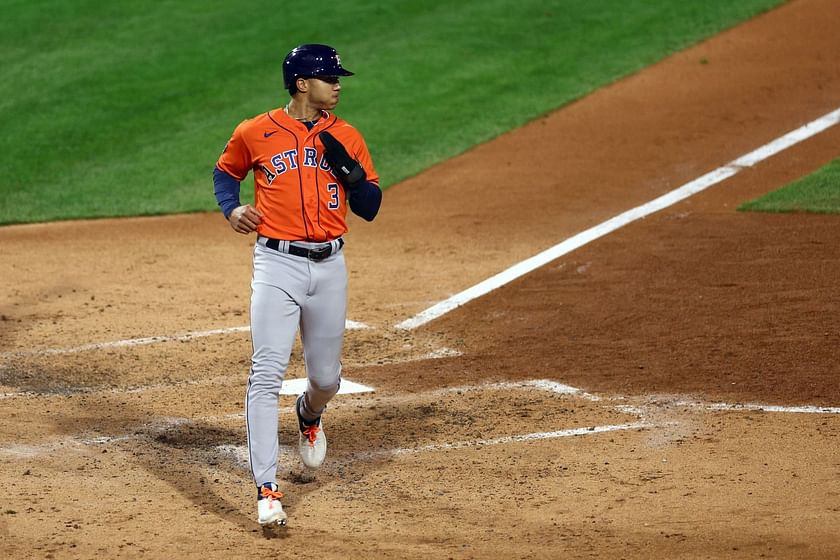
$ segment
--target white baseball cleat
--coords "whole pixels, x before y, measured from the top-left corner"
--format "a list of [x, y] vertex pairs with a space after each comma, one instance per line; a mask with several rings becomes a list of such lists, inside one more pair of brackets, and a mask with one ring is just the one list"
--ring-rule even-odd
[[309, 422], [303, 419], [300, 413], [300, 407], [302, 403], [303, 395], [297, 398], [295, 409], [298, 417], [300, 434], [299, 439], [299, 451], [303, 464], [312, 469], [316, 469], [322, 465], [325, 459], [327, 450], [327, 440], [321, 424], [321, 419], [320, 417], [313, 421]]
[[278, 491], [278, 487], [276, 483], [265, 483], [259, 489], [257, 502], [258, 510], [258, 523], [263, 526], [268, 526], [272, 525], [285, 526], [287, 519], [287, 515], [283, 509], [280, 499], [284, 496]]

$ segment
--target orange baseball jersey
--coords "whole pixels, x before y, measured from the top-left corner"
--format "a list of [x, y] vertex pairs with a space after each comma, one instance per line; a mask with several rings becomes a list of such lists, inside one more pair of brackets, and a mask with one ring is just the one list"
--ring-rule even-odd
[[242, 122], [236, 128], [216, 164], [218, 168], [241, 182], [251, 169], [254, 173], [255, 207], [263, 213], [262, 222], [256, 231], [266, 237], [285, 240], [330, 241], [346, 233], [347, 196], [344, 188], [334, 175], [323, 154], [324, 148], [317, 134], [328, 130], [365, 169], [368, 181], [378, 184], [379, 179], [363, 137], [354, 127], [333, 114], [325, 112], [312, 129], [292, 118], [281, 108]]

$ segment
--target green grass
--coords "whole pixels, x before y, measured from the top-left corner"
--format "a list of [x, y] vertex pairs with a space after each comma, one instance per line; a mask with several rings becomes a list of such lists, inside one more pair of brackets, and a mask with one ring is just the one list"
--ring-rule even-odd
[[782, 188], [757, 199], [741, 205], [738, 209], [742, 211], [785, 212], [840, 213], [840, 158], [813, 173]]
[[0, 0], [0, 63], [4, 78], [0, 83], [0, 224], [73, 218], [172, 213], [216, 209], [211, 180], [212, 166], [234, 127], [242, 120], [286, 103], [288, 98], [282, 87], [281, 62], [285, 53], [300, 42], [323, 42], [337, 46], [345, 66], [358, 74], [343, 81], [344, 93], [338, 112], [364, 132], [385, 187], [509, 130], [751, 16], [779, 4], [781, 0], [711, 0], [683, 2], [672, 0], [545, 0], [401, 1], [357, 0], [289, 6], [264, 0], [238, 3], [227, 0], [72, 0]]

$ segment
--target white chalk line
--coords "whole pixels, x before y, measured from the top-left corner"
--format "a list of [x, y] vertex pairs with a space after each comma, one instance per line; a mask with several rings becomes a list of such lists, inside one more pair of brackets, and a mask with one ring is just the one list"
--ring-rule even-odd
[[[840, 414], [840, 407], [809, 405], [796, 406], [774, 405], [755, 403], [741, 403], [707, 402], [696, 400], [677, 400], [660, 405], [655, 402], [639, 405], [616, 405], [612, 407], [624, 413], [642, 416], [651, 408], [676, 407], [683, 407], [699, 409], [707, 411], [745, 411], [802, 414]], [[517, 383], [499, 383], [486, 385], [490, 388], [502, 388], [531, 387], [556, 393], [573, 395], [588, 401], [613, 402], [617, 401], [622, 402], [648, 397], [613, 396], [601, 397], [571, 386], [550, 380], [543, 379], [526, 381]]]
[[390, 451], [390, 455], [400, 455], [415, 454], [433, 451], [460, 449], [471, 447], [488, 446], [529, 441], [533, 441], [602, 433], [608, 432], [650, 428], [654, 425], [644, 422], [637, 422], [614, 425], [606, 425], [576, 428], [545, 432], [538, 432], [485, 439], [479, 439], [452, 443], [432, 444], [411, 448], [398, 448]]
[[[69, 354], [97, 350], [145, 345], [164, 342], [184, 342], [206, 337], [241, 332], [250, 332], [250, 325], [191, 332], [180, 335], [162, 335], [113, 341], [101, 342], [66, 348], [58, 348], [5, 352], [0, 354], [0, 358], [9, 358], [39, 355]], [[346, 320], [346, 329], [352, 330], [357, 329], [369, 329], [368, 325], [356, 321]]]
[[695, 408], [701, 408], [708, 411], [750, 411], [801, 414], [840, 414], [840, 407], [804, 406], [789, 406], [746, 403], [742, 404], [715, 403], [679, 402], [676, 406], [689, 406]]
[[[493, 382], [474, 385], [448, 387], [412, 394], [406, 393], [370, 396], [366, 393], [357, 393], [350, 399], [342, 403], [342, 407], [368, 407], [372, 405], [397, 405], [422, 399], [432, 399], [447, 395], [492, 390], [500, 391], [528, 389], [535, 389], [563, 395], [571, 395], [590, 400], [598, 400], [600, 398], [573, 387], [549, 380], [531, 380], [519, 382]], [[67, 436], [61, 439], [34, 445], [21, 445], [17, 444], [0, 448], [0, 456], [5, 455], [20, 457], [31, 457], [64, 449], [77, 449], [89, 445], [119, 442], [128, 439], [141, 439], [149, 436], [146, 434], [131, 433], [112, 436], [91, 436], [87, 435]], [[198, 423], [215, 423], [243, 419], [245, 414], [239, 413], [189, 418], [168, 416], [156, 418], [144, 426], [146, 430], [155, 433], [177, 426]], [[293, 410], [292, 406], [279, 407], [279, 414], [291, 414]]]
[[74, 347], [41, 349], [24, 351], [6, 352], [0, 354], [2, 358], [42, 355], [67, 354], [114, 348], [137, 346], [163, 342], [182, 342], [217, 335], [239, 332], [246, 332], [250, 330], [250, 326], [241, 326], [201, 331], [197, 331], [179, 335], [164, 335], [86, 344]]
[[[354, 453], [348, 456], [329, 463], [334, 466], [340, 466], [361, 461], [382, 460], [402, 456], [414, 455], [426, 453], [465, 449], [553, 439], [569, 437], [592, 435], [610, 432], [653, 428], [658, 426], [645, 422], [636, 422], [623, 424], [582, 427], [546, 432], [537, 432], [492, 438], [468, 440], [450, 443], [430, 444], [413, 447], [404, 447], [375, 451]], [[241, 466], [248, 467], [248, 451], [246, 446], [230, 445], [222, 445], [215, 448], [220, 454], [228, 456]], [[280, 458], [295, 460], [297, 453], [292, 446], [281, 446], [280, 453]]]
[[584, 231], [477, 284], [440, 302], [395, 326], [398, 329], [414, 329], [504, 285], [539, 268], [552, 261], [624, 226], [683, 200], [731, 177], [739, 172], [815, 135], [840, 122], [840, 109], [837, 109], [750, 152], [658, 198], [623, 213]]
[[[0, 400], [18, 398], [44, 398], [51, 397], [64, 398], [70, 396], [79, 395], [116, 394], [138, 394], [155, 391], [174, 389], [181, 387], [197, 387], [217, 385], [228, 385], [241, 382], [236, 376], [227, 375], [218, 377], [195, 380], [191, 379], [142, 385], [136, 385], [119, 388], [97, 388], [86, 386], [67, 386], [51, 392], [26, 390], [4, 392], [0, 393]], [[386, 361], [382, 363], [378, 360], [374, 362], [351, 364], [355, 367], [370, 367], [429, 360], [460, 356], [461, 352], [444, 347], [420, 356]], [[285, 380], [286, 385], [294, 385], [299, 382], [293, 378]], [[0, 365], [0, 369], [7, 366]]]
[[[408, 393], [369, 396], [365, 393], [354, 394], [341, 406], [346, 408], [369, 407], [373, 405], [394, 405], [453, 394], [493, 390], [501, 391], [525, 389], [534, 389], [600, 403], [626, 414], [638, 416], [639, 422], [614, 425], [585, 427], [545, 432], [538, 432], [463, 442], [433, 444], [411, 448], [399, 448], [370, 453], [353, 455], [354, 458], [374, 458], [449, 449], [455, 449], [563, 437], [608, 431], [657, 428], [673, 423], [648, 423], [643, 419], [653, 410], [664, 406], [655, 402], [638, 405], [619, 404], [611, 405], [605, 404], [617, 401], [624, 402], [630, 399], [621, 396], [601, 397], [572, 386], [545, 379], [537, 379], [518, 382], [492, 382], [474, 385], [448, 387], [412, 394]], [[111, 436], [92, 436], [86, 435], [70, 436], [41, 444], [28, 445], [16, 444], [0, 448], [0, 455], [29, 458], [63, 449], [80, 449], [92, 445], [100, 445], [138, 439], [148, 438], [148, 434], [138, 434], [136, 430], [131, 433]], [[735, 411], [810, 414], [840, 414], [840, 407], [802, 406], [788, 406], [757, 404], [704, 403], [696, 400], [678, 400], [665, 403], [666, 408], [683, 407], [714, 412], [728, 412]], [[169, 416], [156, 418], [144, 427], [153, 432], [159, 432], [172, 427], [198, 423], [213, 423], [243, 420], [244, 414], [240, 412], [222, 415], [210, 415], [190, 418]], [[234, 445], [220, 445], [215, 448], [222, 454], [247, 459], [247, 447]], [[281, 446], [281, 456], [294, 454], [292, 446]], [[278, 408], [280, 414], [290, 414], [294, 411], [292, 405]]]
[[93, 445], [97, 445], [117, 443], [122, 441], [139, 439], [139, 436], [132, 434], [131, 435], [109, 436], [97, 436], [88, 438], [71, 436], [63, 438], [59, 440], [41, 444], [30, 445], [22, 444], [15, 444], [0, 448], [0, 456], [22, 459], [32, 458], [62, 450], [80, 450]]
[[0, 393], [0, 400], [19, 398], [65, 398], [81, 394], [86, 396], [108, 394], [121, 395], [140, 394], [148, 392], [163, 391], [187, 387], [200, 387], [216, 385], [229, 385], [233, 383], [243, 384], [245, 382], [229, 375], [197, 380], [187, 380], [114, 388], [95, 388], [83, 386], [75, 386], [63, 387], [52, 392], [26, 391], [19, 391]]

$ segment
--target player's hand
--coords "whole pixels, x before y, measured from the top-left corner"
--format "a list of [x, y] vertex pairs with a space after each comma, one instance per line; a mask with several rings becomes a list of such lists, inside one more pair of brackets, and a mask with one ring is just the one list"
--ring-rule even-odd
[[328, 132], [324, 131], [319, 134], [325, 150], [324, 154], [327, 161], [332, 168], [335, 175], [344, 186], [351, 189], [357, 187], [366, 180], [366, 173], [360, 164], [355, 160], [351, 158], [343, 145]]
[[253, 232], [262, 222], [262, 218], [263, 214], [256, 208], [250, 205], [243, 205], [233, 210], [229, 216], [228, 220], [232, 228], [239, 233], [246, 234]]

